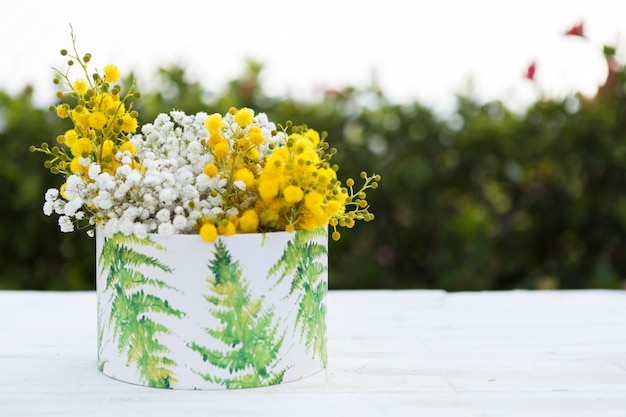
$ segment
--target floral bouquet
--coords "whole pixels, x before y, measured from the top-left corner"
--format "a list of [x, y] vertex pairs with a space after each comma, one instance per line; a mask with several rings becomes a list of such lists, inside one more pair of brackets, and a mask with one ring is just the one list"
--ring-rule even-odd
[[[57, 144], [30, 148], [48, 155], [45, 166], [65, 179], [63, 185], [45, 192], [44, 214], [58, 214], [61, 232], [85, 229], [90, 236], [96, 236], [96, 290], [98, 302], [98, 367], [104, 374], [120, 380], [153, 387], [199, 389], [256, 387], [297, 380], [321, 370], [326, 364], [326, 306], [329, 230], [333, 239], [340, 239], [339, 227], [352, 228], [357, 220], [370, 221], [375, 217], [368, 210], [366, 191], [377, 187], [380, 176], [363, 173], [360, 188], [349, 178], [344, 185], [337, 179], [337, 167], [330, 162], [336, 150], [329, 147], [324, 133], [288, 122], [277, 125], [248, 108], [231, 108], [224, 114], [186, 114], [178, 110], [159, 115], [153, 122], [139, 127], [134, 101], [140, 97], [134, 86], [122, 89], [118, 67], [108, 64], [101, 73], [88, 70], [91, 54], [79, 55], [72, 32], [72, 51], [62, 50], [69, 63], [66, 71], [55, 70], [60, 103], [50, 109], [73, 126], [55, 139]], [[71, 69], [80, 67], [80, 77], [70, 76]]]
[[[326, 141], [326, 135], [304, 126], [293, 126], [291, 122], [275, 125], [266, 115], [247, 108], [230, 108], [226, 114], [186, 114], [180, 111], [161, 114], [151, 123], [139, 127], [132, 101], [141, 97], [132, 84], [126, 91], [118, 83], [121, 74], [115, 65], [106, 65], [102, 73], [88, 70], [91, 54], [79, 55], [72, 31], [73, 51], [62, 50], [61, 54], [68, 59], [66, 71], [56, 70], [54, 82], [62, 88], [57, 93], [60, 103], [50, 108], [62, 119], [69, 119], [73, 127], [57, 137], [55, 146], [44, 143], [30, 149], [48, 154], [45, 165], [52, 173], [63, 175], [65, 183], [46, 192], [43, 210], [46, 215], [58, 214], [60, 230], [67, 233], [84, 227], [92, 237], [96, 226], [108, 237], [120, 233], [143, 238], [152, 233], [163, 235], [198, 234], [206, 241], [238, 233], [308, 230], [331, 225], [333, 239], [340, 239], [339, 227], [352, 228], [356, 220], [371, 221], [375, 216], [367, 210], [366, 190], [377, 188], [380, 176], [360, 173], [364, 184], [356, 189], [354, 179], [347, 179], [344, 186], [337, 178], [337, 167], [329, 162], [336, 151]], [[77, 67], [82, 71], [79, 77], [72, 79], [70, 70]]]

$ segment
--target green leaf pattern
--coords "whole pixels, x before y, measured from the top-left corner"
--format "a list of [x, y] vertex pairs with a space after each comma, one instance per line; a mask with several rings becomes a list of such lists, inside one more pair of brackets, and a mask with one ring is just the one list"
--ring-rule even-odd
[[269, 385], [281, 382], [287, 368], [277, 369], [279, 354], [284, 338], [284, 333], [279, 335], [279, 326], [274, 317], [273, 307], [263, 308], [263, 298], [251, 299], [248, 281], [241, 274], [239, 262], [233, 260], [225, 245], [219, 240], [215, 245], [215, 255], [209, 266], [212, 276], [207, 280], [212, 294], [206, 296], [206, 300], [214, 306], [210, 313], [220, 321], [220, 327], [206, 329], [207, 333], [223, 343], [224, 350], [206, 348], [193, 342], [189, 346], [203, 356], [203, 360], [217, 367], [228, 371], [229, 377], [219, 377], [209, 372], [203, 375], [204, 379], [229, 388], [245, 388]]
[[322, 366], [326, 366], [327, 356], [326, 329], [326, 306], [324, 301], [327, 293], [327, 280], [323, 278], [327, 271], [327, 265], [319, 261], [327, 255], [327, 248], [316, 239], [327, 236], [326, 229], [319, 228], [312, 231], [297, 231], [294, 237], [287, 245], [281, 257], [269, 270], [268, 277], [277, 276], [275, 286], [283, 282], [286, 277], [292, 276], [289, 297], [295, 297], [298, 307], [295, 326], [300, 332], [300, 341], [304, 343], [307, 350], [314, 358], [318, 358]]
[[[326, 356], [327, 232], [324, 228], [310, 232], [300, 231], [283, 236], [269, 249], [265, 247], [266, 235], [259, 240], [261, 252], [252, 256], [268, 256], [262, 268], [248, 261], [246, 252], [237, 247], [226, 245], [221, 239], [211, 246], [204, 246], [191, 258], [199, 260], [185, 266], [177, 265], [177, 271], [159, 259], [172, 259], [162, 255], [166, 249], [149, 238], [144, 239], [118, 234], [102, 241], [98, 261], [98, 368], [107, 375], [124, 380], [154, 387], [219, 388], [244, 388], [271, 385], [307, 376], [326, 365]], [[190, 294], [195, 301], [185, 305]], [[201, 273], [206, 279], [197, 282]]]
[[[157, 259], [136, 251], [133, 247], [138, 245], [162, 249], [148, 238], [144, 239], [118, 234], [105, 240], [99, 259], [99, 267], [102, 274], [107, 277], [105, 291], [112, 296], [108, 301], [111, 306], [109, 322], [113, 327], [113, 334], [117, 341], [118, 352], [126, 354], [127, 364], [135, 364], [139, 373], [141, 382], [149, 386], [166, 388], [178, 382], [173, 376], [172, 367], [176, 364], [168, 356], [170, 350], [158, 340], [161, 335], [170, 333], [169, 329], [155, 321], [153, 313], [161, 313], [182, 318], [183, 312], [170, 306], [168, 301], [144, 292], [144, 288], [156, 287], [161, 288], [169, 287], [166, 283], [146, 276], [136, 268], [140, 266], [154, 268], [171, 274], [172, 270]], [[98, 333], [100, 354], [103, 344], [104, 326], [101, 324]], [[99, 359], [99, 366], [102, 370], [106, 363]], [[99, 317], [101, 323], [103, 318]]]

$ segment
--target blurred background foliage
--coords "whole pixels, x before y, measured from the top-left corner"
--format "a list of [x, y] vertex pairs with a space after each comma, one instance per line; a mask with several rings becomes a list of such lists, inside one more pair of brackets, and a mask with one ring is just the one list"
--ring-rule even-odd
[[[382, 175], [380, 187], [367, 195], [376, 219], [342, 234], [340, 242], [330, 242], [330, 287], [335, 289], [392, 288], [435, 288], [453, 291], [468, 290], [615, 288], [624, 287], [626, 270], [626, 100], [624, 96], [625, 67], [610, 64], [607, 82], [592, 99], [574, 95], [560, 99], [540, 99], [523, 112], [513, 112], [498, 101], [483, 103], [469, 96], [459, 96], [455, 112], [444, 117], [419, 103], [392, 104], [376, 86], [326, 91], [321, 98], [304, 102], [288, 97], [271, 97], [264, 92], [260, 76], [262, 64], [248, 61], [243, 72], [219, 91], [210, 91], [188, 77], [183, 67], [175, 66], [159, 70], [157, 83], [149, 87], [138, 85], [143, 97], [137, 104], [141, 123], [151, 122], [159, 113], [176, 109], [191, 113], [200, 111], [225, 113], [230, 106], [246, 106], [265, 113], [275, 122], [293, 121], [329, 133], [329, 142], [339, 150], [333, 161], [340, 165], [339, 178], [357, 177], [362, 169]], [[42, 215], [43, 194], [47, 188], [59, 185], [59, 179], [43, 168], [43, 155], [29, 153], [28, 146], [51, 140], [68, 127], [53, 114], [33, 102], [33, 91], [28, 87], [16, 95], [0, 91], [0, 289], [86, 290], [94, 288], [95, 266], [94, 241], [82, 233], [60, 234], [55, 218]]]

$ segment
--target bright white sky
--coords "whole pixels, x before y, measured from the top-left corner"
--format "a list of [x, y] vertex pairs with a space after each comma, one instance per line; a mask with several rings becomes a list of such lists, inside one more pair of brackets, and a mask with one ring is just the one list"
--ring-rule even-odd
[[[53, 102], [50, 66], [65, 67], [58, 50], [70, 47], [69, 23], [77, 34], [79, 51], [92, 53], [96, 67], [115, 62], [123, 73], [134, 69], [144, 85], [154, 76], [158, 67], [178, 63], [187, 67], [191, 75], [211, 91], [220, 91], [226, 82], [242, 73], [246, 57], [258, 60], [264, 65], [262, 81], [271, 95], [291, 94], [297, 97], [316, 97], [322, 87], [339, 88], [348, 84], [359, 86], [369, 85], [374, 74], [379, 84], [392, 100], [400, 102], [415, 100], [440, 108], [451, 105], [455, 93], [466, 91], [471, 77], [477, 97], [483, 100], [500, 99], [512, 106], [522, 106], [542, 94], [560, 96], [576, 90], [591, 95], [604, 78], [606, 69], [599, 47], [605, 43], [626, 47], [626, 1], [620, 0], [434, 0], [319, 0], [304, 2], [288, 0], [241, 0], [233, 1], [163, 0], [139, 1], [115, 0], [78, 2], [74, 0], [19, 0], [3, 5], [0, 29], [0, 87], [14, 93], [28, 83], [35, 85], [38, 101]], [[590, 42], [563, 36], [563, 31], [582, 20]], [[521, 76], [528, 64], [535, 59], [537, 63], [537, 86]]]

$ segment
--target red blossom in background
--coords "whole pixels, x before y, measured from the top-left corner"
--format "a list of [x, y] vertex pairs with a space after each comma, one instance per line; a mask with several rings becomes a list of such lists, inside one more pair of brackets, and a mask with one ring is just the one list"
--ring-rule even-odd
[[532, 62], [527, 68], [525, 74], [524, 72], [524, 77], [527, 79], [532, 80], [530, 81], [534, 80], [536, 69], [536, 62]]
[[573, 26], [568, 30], [564, 32], [564, 35], [570, 36], [574, 36], [585, 37], [584, 32], [584, 25], [582, 22]]

